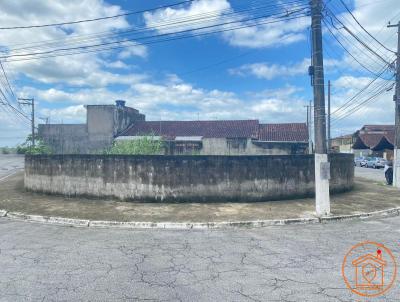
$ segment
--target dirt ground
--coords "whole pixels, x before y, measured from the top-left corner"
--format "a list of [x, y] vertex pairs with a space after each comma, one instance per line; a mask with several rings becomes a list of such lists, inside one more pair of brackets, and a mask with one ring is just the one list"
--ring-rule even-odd
[[[178, 222], [201, 222], [240, 221], [273, 219], [282, 219], [304, 217], [313, 217], [314, 211], [314, 198], [309, 198], [251, 203], [144, 203], [126, 202], [109, 199], [104, 200], [76, 197], [69, 198], [61, 196], [54, 196], [24, 191], [22, 171], [7, 178], [0, 183], [0, 208], [8, 211], [21, 212], [28, 214], [97, 220], [130, 221], [159, 222], [171, 221]], [[400, 206], [400, 196], [397, 190], [382, 183], [357, 177], [354, 190], [350, 192], [332, 195], [332, 215], [354, 214], [392, 208]]]

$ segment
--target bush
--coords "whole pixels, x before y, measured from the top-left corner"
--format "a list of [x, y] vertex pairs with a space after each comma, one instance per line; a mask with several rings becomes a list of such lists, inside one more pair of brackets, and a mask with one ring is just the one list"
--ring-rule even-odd
[[11, 152], [9, 148], [7, 147], [3, 147], [2, 146], [1, 151], [0, 153], [3, 154], [10, 154]]
[[44, 143], [41, 139], [35, 136], [36, 141], [35, 142], [35, 146], [32, 146], [32, 137], [33, 136], [29, 135], [26, 140], [23, 144], [17, 146], [16, 151], [17, 154], [50, 154], [52, 153], [51, 148]]
[[111, 147], [107, 149], [102, 153], [107, 154], [115, 154], [136, 155], [149, 155], [162, 154], [163, 148], [163, 142], [160, 140], [154, 139], [154, 136], [146, 136], [141, 138], [133, 140], [115, 141]]

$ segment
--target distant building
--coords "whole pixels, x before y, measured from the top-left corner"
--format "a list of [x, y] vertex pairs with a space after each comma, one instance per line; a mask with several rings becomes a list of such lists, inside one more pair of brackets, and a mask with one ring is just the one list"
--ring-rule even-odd
[[116, 105], [87, 105], [87, 124], [39, 124], [38, 131], [38, 135], [43, 139], [46, 144], [50, 146], [54, 153], [60, 154], [91, 153], [107, 148], [121, 132], [129, 127], [133, 122], [145, 120], [145, 116], [135, 109], [125, 106], [125, 101], [116, 101]]
[[354, 134], [347, 134], [349, 135], [344, 135], [331, 139], [331, 144], [332, 148], [335, 152], [342, 153], [353, 153], [352, 151], [352, 147], [355, 140], [355, 138]]
[[120, 101], [115, 105], [87, 105], [87, 123], [78, 125], [52, 125], [39, 125], [39, 136], [57, 153], [69, 154], [74, 153], [92, 153], [103, 149], [111, 145], [114, 140], [134, 140], [146, 136], [151, 136], [155, 139], [162, 139], [164, 143], [164, 154], [181, 154], [220, 155], [303, 154], [307, 153], [308, 141], [308, 133], [306, 123], [262, 124], [257, 120], [170, 121], [145, 121], [145, 116], [135, 109], [127, 107]]
[[332, 139], [332, 146], [334, 150], [344, 153], [353, 153], [357, 156], [375, 156], [384, 157], [388, 159], [393, 159], [394, 139], [395, 128], [394, 125], [364, 125], [361, 129], [352, 134], [338, 137]]

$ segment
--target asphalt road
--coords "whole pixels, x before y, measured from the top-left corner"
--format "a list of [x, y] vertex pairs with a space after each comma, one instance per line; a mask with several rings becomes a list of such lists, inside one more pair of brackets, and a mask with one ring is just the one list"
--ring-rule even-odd
[[396, 258], [400, 256], [399, 240], [400, 228], [400, 217], [369, 221], [351, 221], [322, 225], [296, 225], [255, 229], [197, 230], [133, 230], [74, 228], [15, 221], [0, 217], [0, 301], [400, 301], [400, 285], [398, 279], [393, 288], [383, 297], [365, 300], [353, 294], [346, 288], [341, 275], [341, 266], [345, 253], [356, 243], [367, 240], [380, 242], [391, 248]]
[[1, 154], [0, 157], [0, 180], [8, 175], [9, 175], [15, 172], [15, 171], [23, 169], [24, 165], [24, 156], [22, 155], [5, 155]]
[[355, 167], [355, 176], [375, 181], [381, 182], [385, 182], [384, 169], [376, 169], [360, 167]]
[[[346, 287], [341, 274], [341, 267], [344, 256], [353, 245], [367, 240], [381, 242], [390, 248], [399, 262], [400, 250], [400, 217], [378, 220], [350, 221], [328, 224], [286, 226], [255, 229], [196, 230], [137, 230], [74, 228], [16, 221], [0, 218], [0, 301], [400, 301], [400, 284], [398, 279], [393, 288], [382, 297], [365, 299], [352, 293]], [[0, 156], [0, 179], [23, 165], [23, 158], [12, 156]], [[380, 171], [362, 168], [356, 170], [356, 176], [367, 175], [376, 177]]]

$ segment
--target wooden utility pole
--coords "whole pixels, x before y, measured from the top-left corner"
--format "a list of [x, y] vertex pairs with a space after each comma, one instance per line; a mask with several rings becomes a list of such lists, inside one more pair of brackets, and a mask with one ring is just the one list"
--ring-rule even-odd
[[311, 0], [312, 31], [312, 66], [314, 79], [313, 83], [314, 103], [314, 122], [315, 144], [315, 185], [316, 215], [321, 216], [330, 215], [330, 199], [329, 190], [330, 168], [327, 152], [326, 135], [325, 97], [324, 92], [324, 78], [323, 59], [322, 36], [321, 20], [322, 16], [322, 0]]
[[396, 68], [396, 86], [394, 98], [395, 106], [395, 142], [394, 149], [393, 172], [393, 186], [400, 188], [400, 110], [399, 105], [400, 107], [400, 20], [398, 24], [392, 25], [388, 25], [389, 28], [393, 27], [397, 27], [398, 33], [397, 53]]
[[328, 84], [328, 107], [327, 126], [327, 150], [329, 154], [331, 151], [331, 83], [329, 79]]
[[19, 101], [24, 101], [19, 104], [30, 105], [31, 107], [31, 127], [32, 143], [32, 147], [35, 147], [35, 105], [34, 98], [18, 98]]

